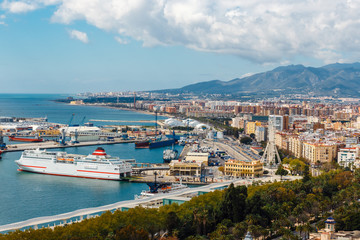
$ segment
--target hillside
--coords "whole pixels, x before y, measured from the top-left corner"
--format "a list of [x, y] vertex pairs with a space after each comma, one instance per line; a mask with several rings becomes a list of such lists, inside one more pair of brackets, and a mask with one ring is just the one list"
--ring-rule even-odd
[[189, 85], [176, 89], [171, 89], [161, 90], [157, 92], [183, 93], [206, 94], [245, 94], [250, 93], [263, 94], [276, 92], [280, 94], [287, 93], [312, 93], [320, 95], [353, 96], [357, 96], [360, 90], [360, 63], [344, 64], [336, 63], [317, 68], [300, 65], [281, 66], [270, 71], [256, 74], [246, 77], [238, 78], [228, 81], [213, 80]]

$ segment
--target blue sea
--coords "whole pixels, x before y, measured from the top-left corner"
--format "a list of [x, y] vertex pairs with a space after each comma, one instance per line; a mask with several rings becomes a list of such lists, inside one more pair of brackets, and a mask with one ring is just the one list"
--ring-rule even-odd
[[[131, 199], [142, 190], [147, 189], [146, 184], [100, 180], [87, 179], [53, 176], [22, 172], [18, 172], [14, 160], [18, 160], [22, 152], [4, 153], [0, 162], [0, 225], [26, 220], [32, 218], [63, 213], [85, 208], [94, 207]], [[154, 120], [154, 116], [128, 111], [100, 107], [74, 106], [54, 102], [50, 100], [68, 97], [65, 95], [0, 94], [0, 116], [23, 117], [48, 117], [49, 122], [68, 123], [72, 114], [76, 114], [73, 123], [80, 122], [85, 115], [87, 119], [126, 120]], [[161, 163], [164, 148], [152, 149], [135, 149], [133, 144], [102, 145], [108, 154], [122, 158], [134, 159], [138, 162]], [[85, 155], [93, 152], [96, 146], [82, 147], [48, 150], [52, 151], [65, 151], [69, 153], [83, 154]], [[100, 122], [93, 122], [99, 125]]]

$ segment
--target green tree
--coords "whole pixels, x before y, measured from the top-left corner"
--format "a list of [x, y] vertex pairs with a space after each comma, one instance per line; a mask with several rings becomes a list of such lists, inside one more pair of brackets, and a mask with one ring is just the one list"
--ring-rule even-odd
[[281, 177], [281, 179], [282, 181], [282, 177], [287, 175], [288, 173], [288, 171], [284, 169], [282, 165], [280, 165], [275, 173], [276, 175], [280, 175]]
[[248, 228], [248, 224], [244, 221], [236, 224], [235, 225], [233, 229], [233, 234], [236, 239], [243, 239], [246, 233]]
[[180, 220], [176, 213], [173, 211], [172, 211], [168, 213], [166, 219], [166, 227], [170, 235], [172, 235], [173, 231], [178, 228], [180, 224]]
[[138, 230], [134, 227], [131, 225], [129, 225], [116, 232], [115, 236], [115, 240], [148, 240], [149, 238], [149, 233], [142, 229]]
[[309, 172], [309, 167], [307, 164], [304, 166], [303, 177], [302, 181], [305, 183], [311, 180], [310, 171]]
[[292, 174], [300, 174], [304, 169], [305, 165], [306, 164], [298, 159], [291, 159], [289, 163], [290, 169]]
[[231, 183], [229, 187], [225, 190], [225, 193], [221, 202], [220, 201], [220, 206], [219, 208], [221, 219], [229, 219], [233, 221], [235, 223], [240, 222], [245, 219], [246, 204], [247, 192], [247, 188], [244, 186], [240, 186], [236, 187], [235, 188], [233, 183]]
[[244, 144], [249, 145], [252, 141], [253, 140], [249, 137], [245, 136], [241, 138], [240, 141], [243, 145]]

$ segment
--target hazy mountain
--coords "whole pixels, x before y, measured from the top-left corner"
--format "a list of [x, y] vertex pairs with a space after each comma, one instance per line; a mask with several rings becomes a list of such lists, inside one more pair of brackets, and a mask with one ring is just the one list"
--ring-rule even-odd
[[291, 65], [278, 67], [270, 71], [256, 74], [246, 77], [238, 78], [228, 81], [213, 80], [189, 85], [178, 89], [159, 90], [175, 93], [180, 93], [191, 92], [196, 94], [207, 93], [215, 94], [220, 93], [240, 94], [253, 93], [269, 93], [273, 92], [284, 93], [312, 93], [324, 95], [331, 95], [354, 96], [359, 94], [360, 88], [360, 63], [344, 64], [336, 63], [317, 68], [311, 67], [306, 67], [302, 65]]

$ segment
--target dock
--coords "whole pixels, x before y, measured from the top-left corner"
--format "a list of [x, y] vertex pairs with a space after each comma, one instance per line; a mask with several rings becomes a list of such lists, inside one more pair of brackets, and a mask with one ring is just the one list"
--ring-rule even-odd
[[229, 182], [217, 183], [199, 187], [180, 190], [175, 192], [156, 195], [152, 197], [141, 199], [122, 201], [116, 203], [98, 207], [82, 209], [52, 216], [47, 216], [35, 218], [23, 221], [0, 226], [0, 233], [5, 233], [9, 231], [19, 230], [23, 230], [31, 228], [35, 229], [44, 228], [53, 228], [57, 226], [62, 226], [73, 223], [80, 222], [83, 220], [99, 216], [103, 213], [109, 211], [113, 212], [117, 210], [124, 211], [139, 206], [150, 208], [155, 208], [176, 202], [180, 204], [191, 199], [192, 197], [213, 191], [223, 189], [229, 186], [232, 181], [227, 181]]
[[93, 122], [105, 122], [122, 123], [156, 123], [161, 126], [165, 126], [164, 125], [163, 121], [159, 120], [157, 122], [154, 120], [109, 120], [95, 119], [91, 119], [88, 121]]
[[64, 145], [60, 145], [58, 142], [54, 141], [48, 141], [36, 143], [32, 143], [16, 144], [7, 145], [7, 149], [2, 151], [5, 153], [6, 152], [12, 152], [28, 150], [40, 148], [41, 149], [46, 149], [63, 148], [80, 147], [85, 146], [106, 145], [118, 144], [125, 143], [133, 143], [136, 141], [134, 140], [125, 140], [115, 139], [112, 141], [91, 141], [87, 142], [71, 143]]
[[192, 146], [188, 144], [186, 145], [185, 145], [183, 149], [182, 150], [182, 151], [179, 156], [179, 159], [185, 158], [185, 157], [191, 149]]
[[[174, 203], [181, 204], [192, 199], [192, 197], [202, 195], [217, 190], [222, 190], [228, 187], [232, 183], [236, 186], [242, 185], [249, 186], [255, 181], [262, 184], [276, 181], [280, 181], [280, 176], [268, 176], [266, 177], [251, 179], [237, 179], [218, 182], [198, 187], [184, 189], [169, 193], [159, 194], [151, 197], [140, 199], [122, 201], [103, 206], [83, 209], [61, 214], [50, 216], [46, 216], [34, 218], [27, 220], [0, 226], [0, 233], [5, 233], [9, 231], [20, 230], [46, 228], [53, 228], [57, 226], [63, 226], [99, 216], [108, 211], [113, 212], [118, 210], [123, 211], [139, 206], [147, 208], [158, 208], [158, 207]], [[302, 179], [298, 176], [291, 179], [291, 180]]]

